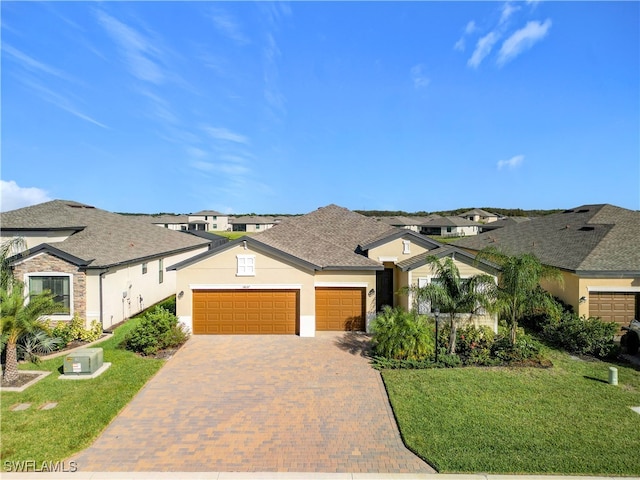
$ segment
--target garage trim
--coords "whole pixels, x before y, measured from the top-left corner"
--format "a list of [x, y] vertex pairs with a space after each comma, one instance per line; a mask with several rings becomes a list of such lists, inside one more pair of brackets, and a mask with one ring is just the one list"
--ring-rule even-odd
[[238, 290], [249, 289], [272, 290], [276, 290], [280, 289], [285, 290], [302, 290], [302, 284], [189, 284], [189, 288], [192, 290]]
[[315, 282], [314, 287], [327, 287], [334, 288], [332, 287], [340, 288], [338, 287], [351, 288], [366, 288], [370, 285], [365, 282]]
[[640, 287], [629, 286], [627, 287], [621, 286], [623, 287], [609, 286], [587, 286], [587, 291], [595, 293], [600, 292], [609, 292], [616, 293], [614, 292], [625, 293], [640, 293]]

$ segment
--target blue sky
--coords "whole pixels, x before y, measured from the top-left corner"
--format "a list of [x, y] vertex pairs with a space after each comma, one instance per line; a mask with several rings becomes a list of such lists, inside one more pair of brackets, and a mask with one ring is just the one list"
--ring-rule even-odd
[[574, 207], [585, 203], [607, 203], [640, 210], [640, 2], [195, 2], [2, 2], [2, 171], [2, 211], [56, 198], [85, 202], [110, 211], [188, 213], [210, 208], [226, 213], [305, 213], [332, 202], [351, 209], [430, 211], [470, 207], [542, 209]]

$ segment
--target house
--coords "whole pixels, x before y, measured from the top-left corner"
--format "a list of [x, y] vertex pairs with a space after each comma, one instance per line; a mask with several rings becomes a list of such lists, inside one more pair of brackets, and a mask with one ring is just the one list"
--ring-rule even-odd
[[390, 216], [374, 217], [379, 221], [383, 222], [387, 224], [395, 227], [408, 229], [419, 233], [421, 225], [433, 219], [442, 218], [438, 215], [435, 214], [424, 217], [416, 216]]
[[[307, 337], [324, 330], [369, 330], [371, 321], [384, 305], [410, 307], [413, 299], [396, 294], [401, 287], [431, 281], [433, 273], [425, 264], [427, 254], [452, 256], [465, 276], [483, 272], [496, 276], [496, 268], [485, 262], [474, 265], [473, 256], [455, 247], [445, 246], [429, 238], [406, 229], [394, 227], [335, 205], [329, 205], [305, 215], [283, 219], [279, 224], [259, 234], [243, 237], [169, 267], [177, 276], [177, 315], [196, 334], [296, 334]], [[495, 318], [486, 314], [480, 321], [495, 328]]]
[[482, 209], [478, 209], [476, 208], [463, 213], [458, 215], [460, 217], [474, 222], [485, 223], [489, 223], [497, 221], [500, 217], [496, 214], [488, 212]]
[[246, 216], [234, 217], [229, 220], [232, 231], [254, 233], [264, 231], [283, 221], [280, 217], [266, 216], [254, 216], [248, 215]]
[[191, 230], [214, 231], [231, 231], [230, 227], [229, 216], [213, 210], [203, 210], [196, 213], [192, 213], [187, 216], [188, 220], [188, 229]]
[[456, 237], [474, 235], [478, 234], [482, 225], [473, 221], [464, 218], [453, 216], [449, 216], [447, 217], [441, 217], [432, 219], [420, 225], [420, 233], [426, 235], [430, 235], [446, 237]]
[[17, 236], [25, 240], [27, 249], [12, 256], [9, 260], [9, 264], [17, 278], [24, 282], [27, 293], [51, 290], [61, 306], [61, 310], [51, 318], [55, 321], [71, 320], [76, 314], [88, 322], [99, 320], [105, 329], [117, 324], [175, 293], [176, 287], [176, 272], [165, 272], [166, 266], [182, 261], [208, 250], [211, 240], [154, 226], [144, 217], [121, 215], [73, 201], [56, 200], [7, 212], [0, 213], [0, 240], [4, 242]]
[[640, 319], [640, 212], [626, 209], [608, 204], [585, 205], [481, 234], [476, 237], [461, 239], [455, 245], [473, 253], [491, 246], [510, 254], [533, 253], [545, 264], [560, 269], [564, 280], [562, 285], [542, 284], [548, 291], [574, 307], [575, 311], [580, 315], [597, 317], [623, 325], [628, 325], [633, 318]]
[[183, 231], [189, 230], [189, 217], [186, 215], [148, 215], [149, 220], [155, 225], [172, 230]]

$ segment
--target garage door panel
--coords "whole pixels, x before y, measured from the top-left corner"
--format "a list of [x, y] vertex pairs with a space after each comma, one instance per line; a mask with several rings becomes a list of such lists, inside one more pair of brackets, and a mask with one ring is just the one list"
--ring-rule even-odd
[[607, 322], [614, 322], [621, 326], [626, 326], [635, 318], [637, 309], [636, 305], [638, 294], [625, 292], [591, 292], [589, 298], [589, 316], [598, 317]]
[[193, 334], [295, 334], [298, 315], [298, 292], [293, 290], [198, 290], [193, 292]]
[[365, 314], [364, 289], [360, 288], [316, 288], [316, 330], [321, 331], [363, 331], [365, 328]]

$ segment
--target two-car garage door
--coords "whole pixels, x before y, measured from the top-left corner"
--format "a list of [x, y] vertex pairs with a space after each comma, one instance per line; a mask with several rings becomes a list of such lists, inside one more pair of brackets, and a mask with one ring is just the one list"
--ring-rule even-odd
[[[244, 289], [242, 290], [193, 290], [193, 306], [192, 317], [194, 334], [292, 334], [299, 333], [299, 290], [268, 290]], [[316, 288], [316, 331], [361, 331], [365, 329], [365, 305], [363, 288]]]
[[617, 323], [621, 326], [627, 326], [634, 318], [638, 318], [640, 307], [637, 300], [640, 295], [638, 293], [616, 292], [591, 292], [589, 296], [589, 315], [595, 317], [599, 317], [604, 321]]
[[294, 290], [194, 290], [193, 295], [193, 308], [192, 317], [194, 334], [292, 334], [296, 333], [298, 315], [298, 292]]

